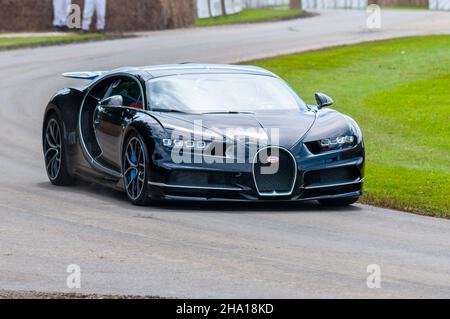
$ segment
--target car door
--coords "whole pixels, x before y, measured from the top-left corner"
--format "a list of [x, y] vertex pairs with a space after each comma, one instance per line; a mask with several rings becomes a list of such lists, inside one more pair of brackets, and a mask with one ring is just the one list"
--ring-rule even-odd
[[121, 164], [121, 144], [123, 129], [126, 125], [127, 119], [130, 112], [130, 108], [143, 108], [142, 90], [139, 83], [134, 78], [123, 76], [114, 78], [103, 99], [98, 103], [93, 116], [93, 123], [97, 141], [101, 149], [101, 153], [97, 160], [108, 168], [113, 169], [120, 172]]

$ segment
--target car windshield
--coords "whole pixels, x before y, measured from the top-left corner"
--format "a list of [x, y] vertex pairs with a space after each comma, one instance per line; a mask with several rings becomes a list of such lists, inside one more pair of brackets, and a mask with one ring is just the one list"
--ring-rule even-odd
[[150, 109], [156, 111], [198, 113], [252, 113], [257, 111], [274, 110], [300, 110], [306, 108], [305, 104], [291, 88], [281, 79], [269, 76], [245, 74], [188, 74], [162, 77], [150, 80], [148, 84]]

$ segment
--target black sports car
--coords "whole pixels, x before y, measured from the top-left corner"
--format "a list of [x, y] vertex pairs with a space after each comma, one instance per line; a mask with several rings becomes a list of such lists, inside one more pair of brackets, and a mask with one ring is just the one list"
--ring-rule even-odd
[[252, 66], [183, 64], [118, 69], [106, 72], [87, 72], [65, 73], [65, 77], [88, 80], [87, 85], [62, 89], [50, 101], [45, 111], [43, 126], [43, 148], [47, 173], [51, 182], [56, 185], [70, 185], [78, 178], [124, 190], [131, 202], [140, 205], [147, 204], [154, 200], [174, 199], [189, 200], [283, 201], [316, 200], [327, 205], [348, 205], [354, 203], [361, 194], [364, 171], [364, 145], [361, 131], [354, 120], [334, 110], [325, 108], [333, 103], [332, 99], [321, 93], [316, 94], [317, 105], [308, 105], [281, 79], [269, 71]]

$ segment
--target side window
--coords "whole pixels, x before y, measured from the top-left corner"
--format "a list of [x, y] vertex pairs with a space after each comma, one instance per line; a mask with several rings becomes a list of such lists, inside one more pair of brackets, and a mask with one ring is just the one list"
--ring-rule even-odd
[[109, 79], [107, 80], [101, 81], [101, 82], [95, 85], [95, 86], [90, 92], [89, 96], [96, 100], [97, 101], [99, 101], [104, 98], [107, 97], [109, 88], [111, 87], [111, 80]]
[[135, 81], [131, 79], [125, 78], [122, 77], [113, 82], [109, 96], [118, 95], [123, 96], [123, 106], [128, 107], [133, 107], [143, 109], [143, 101], [139, 84]]

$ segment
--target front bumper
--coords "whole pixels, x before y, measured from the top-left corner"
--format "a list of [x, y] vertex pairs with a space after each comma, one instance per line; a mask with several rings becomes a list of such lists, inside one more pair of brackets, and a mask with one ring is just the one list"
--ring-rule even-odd
[[240, 164], [202, 165], [179, 165], [163, 160], [156, 164], [148, 184], [152, 199], [159, 200], [186, 200], [209, 201], [238, 201], [257, 202], [280, 201], [284, 202], [344, 198], [354, 198], [362, 195], [364, 175], [364, 148], [362, 143], [350, 149], [312, 155], [304, 145], [300, 145], [296, 150], [292, 150], [297, 164], [297, 175], [292, 193], [281, 196], [261, 196], [257, 191], [251, 165]]

